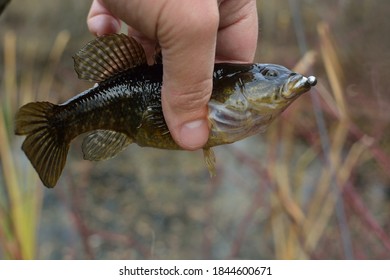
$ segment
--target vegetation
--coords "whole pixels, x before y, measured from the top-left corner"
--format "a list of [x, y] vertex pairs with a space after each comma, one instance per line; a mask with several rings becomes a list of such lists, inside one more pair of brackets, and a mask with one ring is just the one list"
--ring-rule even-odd
[[49, 13], [48, 20], [72, 13], [80, 22], [64, 18], [61, 26], [43, 26], [44, 32], [32, 24], [18, 25], [16, 19], [30, 16], [19, 8], [18, 0], [13, 0], [0, 20], [5, 32], [0, 33], [2, 58], [0, 65], [0, 257], [7, 259], [147, 259], [228, 258], [257, 259], [390, 259], [390, 147], [389, 118], [386, 110], [390, 103], [388, 94], [390, 66], [383, 35], [389, 28], [386, 18], [389, 8], [385, 1], [301, 1], [306, 5], [299, 6], [297, 1], [259, 1], [261, 28], [260, 45], [256, 61], [284, 64], [301, 73], [315, 73], [319, 81], [315, 89], [298, 100], [262, 135], [216, 149], [218, 175], [210, 181], [201, 153], [166, 151], [132, 146], [113, 160], [93, 164], [82, 159], [79, 138], [72, 146], [68, 162], [58, 186], [53, 189], [45, 189], [20, 148], [23, 139], [13, 135], [13, 115], [21, 105], [34, 100], [63, 101], [91, 85], [79, 81], [73, 73], [71, 55], [89, 39], [84, 22], [88, 5], [76, 1], [29, 1], [31, 14], [37, 19]]

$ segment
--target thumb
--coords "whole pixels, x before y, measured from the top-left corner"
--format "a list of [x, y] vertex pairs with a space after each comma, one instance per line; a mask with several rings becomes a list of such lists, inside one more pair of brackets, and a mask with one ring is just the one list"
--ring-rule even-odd
[[91, 33], [95, 34], [98, 36], [105, 34], [118, 32], [120, 30], [121, 24], [120, 20], [113, 15], [111, 13], [100, 0], [93, 0], [87, 19], [87, 24], [89, 29]]
[[[158, 36], [162, 50], [164, 70], [163, 78], [162, 99], [162, 104], [164, 116], [171, 134], [176, 143], [185, 149], [192, 150], [198, 149], [204, 146], [208, 139], [209, 131], [209, 126], [207, 118], [208, 112], [207, 104], [210, 98], [212, 90], [212, 79], [215, 57], [216, 37], [219, 19], [217, 5], [215, 11], [211, 7], [199, 9], [199, 13], [192, 5], [191, 11], [181, 13], [177, 13], [178, 9], [176, 9], [176, 20], [179, 20], [180, 24], [168, 27], [166, 29], [163, 25], [158, 32]], [[184, 16], [180, 20], [180, 15]], [[168, 30], [165, 34], [164, 30]]]
[[[162, 95], [162, 105], [164, 116], [170, 132], [173, 138], [178, 145], [185, 149], [191, 150], [195, 150], [204, 146], [208, 139], [209, 131], [209, 127], [207, 118], [208, 112], [207, 104], [210, 98], [212, 87], [212, 82], [210, 78], [206, 78], [204, 81], [194, 82], [189, 79], [183, 79], [179, 82], [189, 81], [187, 85], [176, 83], [175, 77], [170, 78], [169, 73], [164, 74], [163, 80], [168, 82], [163, 82]], [[164, 66], [166, 72], [168, 67]]]

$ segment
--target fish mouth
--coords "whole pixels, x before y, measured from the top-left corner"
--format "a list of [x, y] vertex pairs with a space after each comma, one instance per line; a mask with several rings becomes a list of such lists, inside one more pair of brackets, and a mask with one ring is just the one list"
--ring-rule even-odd
[[281, 90], [281, 94], [284, 98], [289, 99], [297, 97], [302, 94], [308, 91], [314, 86], [318, 83], [316, 77], [312, 76], [307, 77], [297, 74], [294, 75], [290, 77], [289, 77], [287, 81]]

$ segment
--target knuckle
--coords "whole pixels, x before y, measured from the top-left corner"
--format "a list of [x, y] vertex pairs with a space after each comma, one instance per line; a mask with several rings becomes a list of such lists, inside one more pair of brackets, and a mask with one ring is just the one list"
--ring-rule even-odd
[[[206, 36], [216, 33], [219, 23], [219, 13], [217, 5], [210, 5], [210, 1], [200, 1], [193, 5], [183, 5], [183, 3], [177, 1], [173, 1], [176, 6], [171, 7], [167, 5], [167, 7], [170, 10], [165, 15], [173, 20], [168, 21], [175, 25], [169, 27], [175, 30], [175, 32], [179, 33], [183, 36], [199, 36], [199, 34]], [[176, 10], [176, 16], [174, 21], [172, 18], [172, 10]], [[177, 24], [179, 20], [181, 24]]]
[[213, 10], [206, 10], [202, 11], [202, 16], [196, 16], [194, 13], [193, 16], [188, 16], [187, 27], [188, 25], [187, 31], [188, 29], [191, 33], [200, 34], [207, 34], [214, 35], [214, 34], [218, 28], [219, 22], [219, 16], [218, 12], [214, 12]]

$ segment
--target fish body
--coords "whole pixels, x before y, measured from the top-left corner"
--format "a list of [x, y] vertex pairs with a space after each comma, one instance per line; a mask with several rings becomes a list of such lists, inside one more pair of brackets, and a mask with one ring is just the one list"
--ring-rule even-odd
[[[99, 83], [98, 85], [83, 92], [64, 103], [57, 105], [47, 102], [34, 102], [22, 106], [16, 115], [15, 130], [16, 135], [27, 135], [22, 147], [46, 187], [54, 187], [64, 167], [70, 143], [74, 138], [83, 133], [90, 132], [83, 142], [82, 147], [85, 160], [101, 160], [111, 158], [132, 143], [140, 145], [164, 149], [181, 149], [172, 138], [164, 119], [161, 104], [161, 96], [163, 65], [159, 63], [148, 65], [142, 47], [133, 39], [121, 33], [97, 38], [88, 44], [74, 56], [76, 72], [80, 78]], [[268, 125], [299, 96], [310, 89], [316, 82], [314, 77], [307, 78], [293, 72], [282, 66], [271, 64], [234, 64], [222, 63], [215, 64], [212, 95], [208, 105], [209, 109], [210, 136], [208, 141], [203, 148], [207, 167], [211, 174], [215, 173], [215, 157], [211, 147], [234, 142], [265, 130]]]

